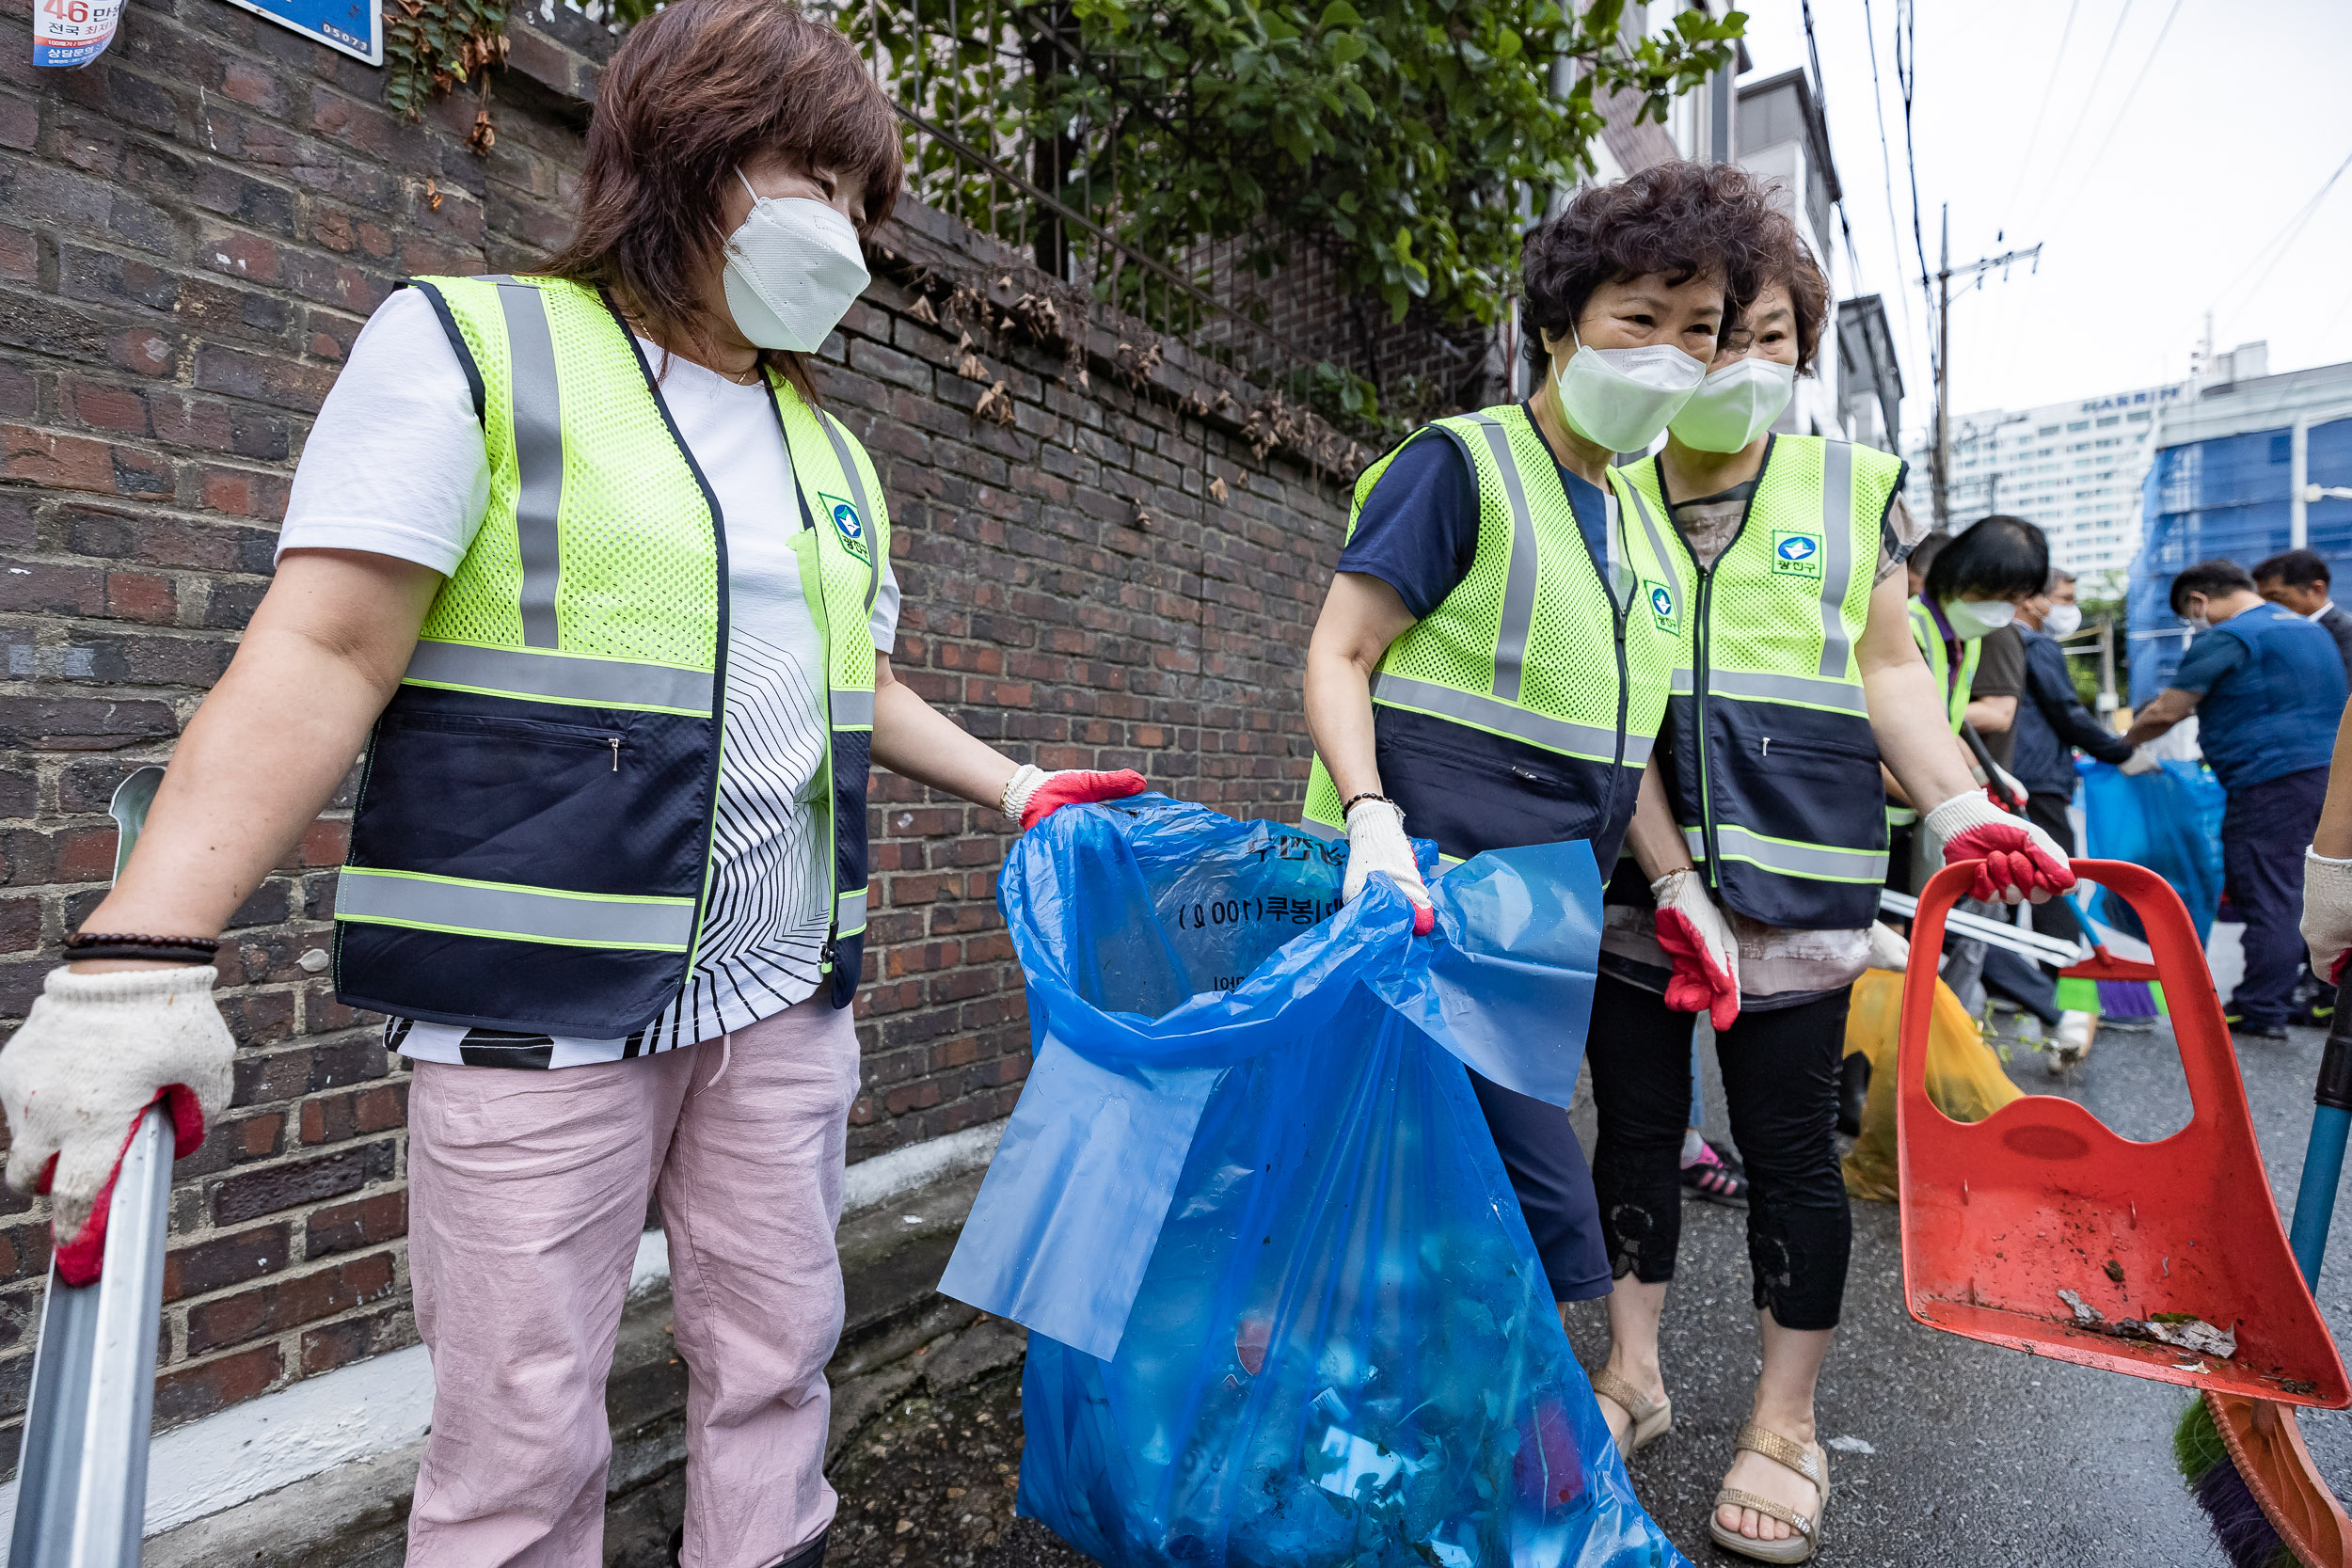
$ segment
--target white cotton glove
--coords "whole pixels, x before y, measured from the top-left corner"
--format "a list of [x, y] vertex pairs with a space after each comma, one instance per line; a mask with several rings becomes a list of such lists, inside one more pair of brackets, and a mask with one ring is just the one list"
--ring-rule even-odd
[[1983, 902], [1998, 898], [2011, 906], [2028, 898], [2039, 904], [2074, 885], [2068, 856], [2046, 832], [2025, 818], [2000, 810], [1981, 792], [1972, 791], [1949, 799], [1925, 815], [1921, 825], [1947, 865], [1968, 860], [1982, 860], [1970, 896]]
[[2135, 747], [2129, 756], [2119, 766], [2122, 772], [2127, 775], [2137, 775], [2159, 771], [2161, 768], [2161, 762], [2150, 753], [2145, 746]]
[[1652, 882], [1650, 890], [1657, 905], [1655, 927], [1657, 940], [1673, 959], [1674, 969], [1663, 998], [1669, 1009], [1690, 1012], [1708, 1011], [1715, 1030], [1726, 1030], [1738, 1017], [1740, 1006], [1738, 944], [1726, 918], [1714, 902], [1695, 868], [1671, 872]]
[[1096, 771], [1072, 769], [1047, 771], [1026, 764], [1021, 766], [1005, 786], [999, 805], [1003, 816], [1025, 831], [1065, 805], [1121, 799], [1148, 790], [1148, 782], [1134, 770]]
[[200, 1147], [206, 1123], [228, 1104], [232, 1087], [233, 1041], [210, 992], [217, 973], [212, 966], [180, 968], [77, 974], [65, 966], [52, 970], [25, 1022], [0, 1053], [0, 1101], [11, 1136], [5, 1179], [19, 1193], [47, 1192], [53, 1203], [52, 1230], [59, 1274], [69, 1284], [86, 1284], [99, 1274], [111, 1188], [142, 1113], [164, 1099], [175, 1126], [177, 1159]]
[[1907, 970], [1911, 947], [1906, 938], [1883, 922], [1874, 922], [1868, 931], [1869, 967], [1902, 974]]
[[2314, 974], [2332, 985], [2337, 978], [2336, 968], [2352, 943], [2352, 860], [2331, 859], [2307, 849], [2304, 866], [2304, 889], [2300, 933], [2307, 946]]
[[1349, 851], [1342, 893], [1343, 903], [1352, 903], [1361, 892], [1369, 876], [1376, 871], [1388, 874], [1415, 907], [1415, 933], [1425, 934], [1434, 927], [1434, 913], [1409, 839], [1403, 830], [1403, 809], [1382, 799], [1359, 800], [1346, 813], [1346, 830]]

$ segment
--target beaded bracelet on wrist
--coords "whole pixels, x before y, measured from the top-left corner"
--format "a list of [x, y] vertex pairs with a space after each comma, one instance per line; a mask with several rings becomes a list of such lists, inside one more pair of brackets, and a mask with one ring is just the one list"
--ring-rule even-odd
[[1374, 792], [1363, 792], [1349, 798], [1343, 803], [1342, 814], [1343, 822], [1356, 804], [1369, 800], [1391, 805], [1401, 811], [1396, 802], [1384, 795]]
[[68, 961], [98, 959], [130, 959], [201, 966], [212, 962], [221, 944], [216, 940], [188, 937], [93, 933], [83, 932], [69, 939], [64, 949]]

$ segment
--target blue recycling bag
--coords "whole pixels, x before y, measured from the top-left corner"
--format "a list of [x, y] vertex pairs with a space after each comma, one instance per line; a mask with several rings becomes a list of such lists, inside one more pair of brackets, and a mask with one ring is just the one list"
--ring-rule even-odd
[[[2207, 939], [2222, 893], [2223, 868], [2218, 829], [2227, 800], [2221, 785], [2201, 764], [2169, 758], [2155, 771], [2127, 775], [2115, 766], [2085, 760], [2076, 765], [2082, 778], [2089, 857], [2127, 862], [2158, 872], [2180, 895], [2193, 921], [2201, 946]], [[2142, 941], [2146, 933], [2126, 901], [2103, 889], [2096, 902], [2096, 919], [2115, 930]]]
[[1340, 909], [1344, 845], [1152, 797], [1059, 812], [1015, 844], [999, 895], [1028, 983], [1035, 1065], [940, 1289], [1032, 1330], [1024, 1386], [1025, 1441], [1017, 1507], [1109, 1567], [1556, 1568], [1686, 1563], [1642, 1510], [1559, 1323], [1549, 1286], [1462, 1064], [1511, 1087], [1565, 1105], [1581, 1057], [1597, 951], [1600, 879], [1583, 843], [1488, 853], [1431, 882], [1438, 933], [1416, 939], [1410, 904], [1383, 878]]

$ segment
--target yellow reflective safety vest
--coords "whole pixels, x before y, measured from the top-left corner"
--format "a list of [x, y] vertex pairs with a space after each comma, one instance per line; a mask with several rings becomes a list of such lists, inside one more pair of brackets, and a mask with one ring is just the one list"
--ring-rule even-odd
[[[490, 277], [420, 279], [468, 375], [490, 465], [489, 507], [465, 557], [436, 596], [400, 686], [376, 723], [363, 767], [349, 852], [336, 896], [335, 981], [346, 1005], [452, 1024], [598, 1038], [624, 1037], [654, 1022], [688, 979], [704, 928], [724, 721], [728, 610], [725, 531], [717, 499], [676, 433], [651, 369], [619, 313], [597, 292], [559, 279]], [[816, 793], [820, 830], [832, 842], [834, 920], [823, 958], [836, 1006], [850, 1002], [861, 966], [867, 864], [866, 799], [874, 704], [874, 656], [867, 626], [888, 545], [888, 523], [872, 465], [845, 429], [772, 376], [773, 407], [800, 494], [795, 556], [825, 653], [830, 748]]]
[[1693, 630], [1691, 683], [1670, 701], [1661, 744], [1661, 773], [1691, 853], [1726, 906], [1755, 920], [1798, 928], [1851, 929], [1870, 925], [1886, 871], [1888, 843], [1879, 764], [1855, 650], [1867, 623], [1881, 539], [1905, 465], [1894, 455], [1818, 436], [1772, 436], [1739, 527], [1715, 562], [1702, 568], [1670, 520], [1659, 458], [1611, 470], [1628, 506], [1666, 541], [1675, 578], [1688, 587]]
[[[1439, 420], [1406, 440], [1451, 440], [1468, 462], [1478, 492], [1479, 528], [1471, 566], [1451, 594], [1389, 647], [1372, 681], [1377, 763], [1385, 792], [1404, 809], [1407, 832], [1434, 840], [1450, 862], [1496, 847], [1589, 839], [1605, 878], [1615, 861], [1675, 674], [1688, 665], [1689, 622], [1654, 535], [1633, 526], [1605, 490], [1605, 553], [1588, 544], [1551, 451], [1522, 404]], [[1310, 831], [1343, 832], [1342, 800], [1320, 757], [1312, 764], [1304, 816]], [[1402, 442], [1358, 479], [1349, 529], [1393, 459]]]
[[1914, 637], [1924, 655], [1938, 689], [1946, 695], [1949, 728], [1957, 736], [1964, 721], [1974, 676], [1979, 667], [1982, 650], [1981, 639], [1960, 640], [1962, 654], [1955, 672], [1940, 615], [1924, 599], [1915, 597], [1909, 602], [1909, 615]]

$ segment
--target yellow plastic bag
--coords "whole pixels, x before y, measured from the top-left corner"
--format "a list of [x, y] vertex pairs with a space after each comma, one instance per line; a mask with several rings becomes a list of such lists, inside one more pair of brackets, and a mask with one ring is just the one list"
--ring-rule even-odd
[[[1895, 1091], [1898, 1040], [1904, 975], [1872, 968], [1854, 983], [1847, 1027], [1844, 1053], [1866, 1054], [1872, 1069], [1858, 1137], [1842, 1163], [1846, 1189], [1854, 1197], [1893, 1202], [1899, 1194]], [[2007, 1079], [1996, 1053], [1984, 1043], [1975, 1022], [1953, 992], [1939, 980], [1930, 1023], [1926, 1081], [1931, 1101], [1957, 1121], [1979, 1121], [2024, 1093]]]

